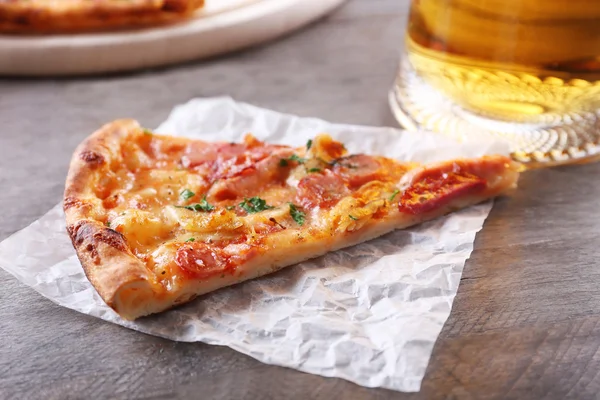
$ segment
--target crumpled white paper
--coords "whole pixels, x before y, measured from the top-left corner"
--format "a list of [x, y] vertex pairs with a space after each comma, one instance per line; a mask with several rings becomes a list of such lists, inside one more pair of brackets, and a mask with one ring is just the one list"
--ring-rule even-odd
[[[435, 341], [450, 312], [465, 262], [472, 250], [475, 237], [493, 205], [489, 202], [459, 212], [285, 269], [275, 274], [214, 292], [177, 309], [133, 322], [125, 321], [104, 304], [85, 276], [66, 232], [62, 208], [59, 204], [36, 222], [0, 243], [0, 266], [49, 299], [63, 306], [136, 330], [174, 340], [225, 345], [265, 363], [284, 366], [319, 375], [343, 378], [366, 387], [381, 387], [402, 391], [418, 391]], [[396, 129], [332, 124], [321, 120], [287, 115], [236, 102], [229, 98], [196, 99], [177, 107], [157, 131], [209, 140], [238, 141], [249, 131], [264, 141], [302, 146], [318, 132], [328, 132], [345, 143], [350, 152], [361, 152], [386, 155], [403, 160], [428, 161], [506, 152], [506, 148], [485, 142], [462, 145], [433, 134], [400, 131]]]

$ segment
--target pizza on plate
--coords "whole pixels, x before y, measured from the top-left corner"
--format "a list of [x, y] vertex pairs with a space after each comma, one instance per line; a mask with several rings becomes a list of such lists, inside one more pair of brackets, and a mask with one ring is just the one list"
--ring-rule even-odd
[[165, 310], [217, 289], [274, 272], [284, 267], [380, 236], [394, 230], [420, 223], [502, 194], [515, 187], [521, 166], [505, 156], [489, 156], [424, 165], [365, 154], [348, 154], [343, 144], [322, 133], [299, 148], [265, 143], [248, 134], [241, 143], [212, 143], [186, 138], [157, 135], [143, 128], [134, 120], [119, 120], [106, 125], [86, 139], [74, 152], [66, 184], [64, 203], [68, 232], [87, 276], [105, 302], [124, 318], [131, 319]]
[[188, 17], [197, 9], [203, 6], [204, 0], [0, 0], [0, 32], [11, 33], [30, 33], [73, 32], [149, 26], [162, 24], [177, 21]]

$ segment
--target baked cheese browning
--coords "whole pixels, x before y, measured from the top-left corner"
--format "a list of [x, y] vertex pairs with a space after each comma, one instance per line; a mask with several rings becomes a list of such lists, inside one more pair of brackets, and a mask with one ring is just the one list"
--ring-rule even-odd
[[0, 32], [19, 33], [71, 32], [135, 27], [153, 25], [179, 20], [190, 15], [197, 9], [203, 6], [204, 0], [0, 0]]
[[[408, 168], [403, 164], [364, 155], [347, 156], [341, 144], [324, 135], [315, 138], [311, 150], [266, 144], [249, 135], [240, 143], [208, 143], [160, 136], [138, 127], [127, 134], [111, 163], [96, 175], [94, 193], [104, 209], [107, 226], [124, 236], [133, 254], [145, 263], [165, 287], [174, 288], [177, 275], [189, 276], [194, 270], [187, 261], [198, 254], [198, 262], [205, 266], [196, 275], [235, 273], [237, 265], [267, 251], [265, 236], [276, 237], [280, 232], [289, 231], [301, 234], [311, 230], [311, 235], [317, 237], [322, 232], [335, 232], [339, 227], [353, 229], [360, 224], [350, 217], [363, 218], [382, 208], [383, 199], [393, 191], [393, 180], [397, 181]], [[387, 183], [386, 191], [357, 190], [371, 182], [377, 179]], [[365, 200], [366, 192], [373, 198]], [[336, 206], [345, 197], [346, 202]], [[381, 205], [374, 206], [377, 199]], [[206, 253], [213, 256], [199, 256]]]
[[[391, 230], [443, 214], [457, 207], [480, 201], [503, 192], [515, 185], [519, 167], [507, 158], [499, 156], [442, 163], [427, 167], [364, 154], [348, 154], [344, 146], [327, 135], [319, 135], [302, 147], [297, 148], [263, 143], [249, 134], [242, 143], [214, 143], [156, 135], [132, 121], [118, 121], [105, 127], [81, 145], [72, 162], [86, 167], [72, 168], [65, 193], [65, 210], [70, 228], [85, 219], [96, 229], [117, 234], [127, 246], [127, 259], [137, 278], [135, 287], [113, 294], [98, 290], [111, 306], [115, 307], [142, 286], [140, 279], [149, 281], [153, 298], [164, 299], [166, 307], [186, 301], [205, 290], [192, 289], [197, 286], [217, 288], [257, 276], [296, 262], [385, 233]], [[89, 262], [87, 245], [74, 243], [87, 274], [98, 274], [103, 263], [101, 250]]]

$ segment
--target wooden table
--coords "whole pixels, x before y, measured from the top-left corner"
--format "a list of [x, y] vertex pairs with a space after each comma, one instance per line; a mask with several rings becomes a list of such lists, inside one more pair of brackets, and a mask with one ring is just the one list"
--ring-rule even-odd
[[[262, 364], [229, 348], [172, 342], [133, 331], [54, 305], [0, 269], [0, 399], [102, 398], [313, 399], [461, 399], [594, 398], [600, 391], [600, 202], [599, 164], [527, 172], [515, 197], [498, 201], [477, 240], [473, 256], [467, 263], [451, 315], [435, 347], [420, 394], [408, 394], [359, 387], [351, 383]], [[133, 117], [152, 127], [164, 120], [172, 106], [197, 96], [231, 95], [236, 99], [285, 112], [348, 123], [395, 126], [385, 99], [397, 66], [407, 2], [398, 0], [354, 0], [331, 16], [294, 35], [268, 45], [207, 62], [130, 75], [67, 80], [0, 80], [0, 240], [27, 225], [60, 201], [69, 157], [79, 141], [104, 122], [120, 117]]]

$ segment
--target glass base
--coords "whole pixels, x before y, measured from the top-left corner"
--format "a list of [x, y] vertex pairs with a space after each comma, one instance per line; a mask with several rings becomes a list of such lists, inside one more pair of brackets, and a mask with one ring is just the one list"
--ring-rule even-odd
[[569, 163], [590, 162], [600, 158], [600, 111], [566, 116], [554, 125], [512, 123], [489, 119], [475, 114], [459, 106], [433, 88], [415, 73], [407, 60], [401, 64], [395, 84], [389, 95], [390, 106], [396, 118], [403, 127], [410, 130], [424, 129], [444, 134], [460, 141], [479, 139], [486, 136], [504, 141], [509, 145], [512, 157], [532, 168]]

